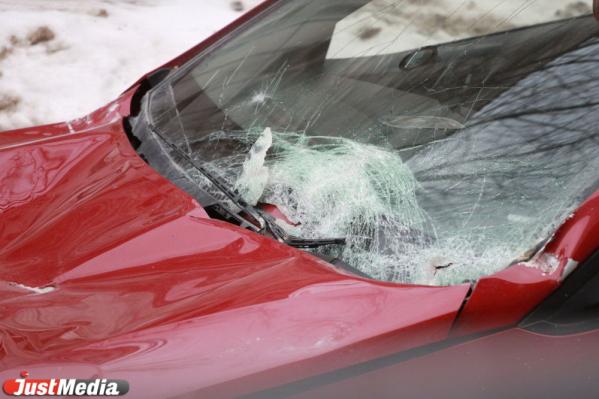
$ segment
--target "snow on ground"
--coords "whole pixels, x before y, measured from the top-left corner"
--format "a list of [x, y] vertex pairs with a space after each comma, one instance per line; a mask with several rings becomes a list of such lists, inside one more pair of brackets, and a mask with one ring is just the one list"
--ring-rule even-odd
[[[242, 11], [255, 6], [259, 0], [0, 0], [0, 131], [34, 125], [72, 119], [86, 114], [115, 98], [142, 75], [180, 54], [240, 15]], [[554, 0], [501, 0], [505, 3], [526, 6], [518, 9], [539, 18], [535, 10], [541, 10], [544, 14], [564, 17], [590, 11], [590, 1]], [[443, 35], [466, 23], [465, 19], [439, 13], [437, 5], [442, 0], [404, 0], [408, 3], [421, 4], [435, 30], [426, 34], [440, 34], [440, 39], [451, 39]], [[477, 5], [488, 11], [487, 3], [498, 0], [451, 0], [475, 9]], [[412, 44], [402, 40], [402, 45], [418, 47], [418, 36]], [[366, 25], [366, 33], [380, 28]], [[376, 0], [383, 4], [397, 0]], [[463, 32], [458, 30], [453, 37], [459, 37]]]
[[84, 115], [115, 98], [142, 75], [180, 54], [242, 14], [242, 10], [259, 4], [259, 0], [230, 1], [226, 0], [0, 0], [0, 131], [33, 125], [63, 121]]

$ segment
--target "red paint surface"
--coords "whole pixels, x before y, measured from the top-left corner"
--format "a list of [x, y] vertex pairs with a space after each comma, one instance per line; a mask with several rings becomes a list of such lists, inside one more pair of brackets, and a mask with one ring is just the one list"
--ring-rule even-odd
[[[129, 379], [132, 397], [163, 397], [167, 393], [210, 392], [212, 396], [228, 396], [348, 365], [384, 354], [444, 339], [469, 287], [414, 287], [371, 281], [348, 275], [310, 255], [226, 223], [209, 219], [197, 202], [156, 173], [140, 159], [129, 144], [122, 127], [122, 116], [126, 114], [130, 94], [82, 119], [51, 127], [49, 137], [28, 129], [7, 133], [16, 141], [0, 146], [0, 295], [1, 325], [0, 369], [8, 370], [5, 378], [14, 378], [20, 370], [39, 366], [34, 378], [55, 378], [51, 371], [80, 363], [99, 375]], [[26, 288], [54, 287], [52, 291], [39, 295]]]
[[555, 277], [543, 274], [540, 270], [521, 265], [515, 265], [490, 276], [481, 278], [476, 284], [472, 293], [460, 315], [452, 332], [452, 336], [461, 336], [490, 330], [495, 328], [513, 325], [518, 322], [554, 290], [560, 284]]
[[66, 123], [55, 123], [57, 124], [46, 125], [4, 132], [0, 136], [0, 146], [4, 147], [17, 145], [23, 143], [41, 140], [53, 137], [55, 135], [59, 135], [64, 134], [65, 130], [69, 130]]

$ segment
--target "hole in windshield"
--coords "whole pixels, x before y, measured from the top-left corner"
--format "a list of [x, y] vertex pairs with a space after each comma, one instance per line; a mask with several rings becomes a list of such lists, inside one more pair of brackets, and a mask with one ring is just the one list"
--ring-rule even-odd
[[599, 161], [599, 39], [589, 3], [564, 5], [563, 1], [489, 1], [481, 2], [410, 0], [279, 2], [273, 9], [182, 68], [174, 77], [151, 93], [150, 120], [171, 153], [170, 161], [189, 172], [188, 178], [223, 204], [231, 201], [193, 169], [198, 164], [221, 179], [250, 205], [271, 210], [278, 227], [288, 234], [305, 239], [345, 238], [343, 244], [321, 245], [310, 250], [328, 259], [335, 259], [378, 279], [397, 282], [440, 285], [462, 283], [500, 270], [517, 260], [527, 260], [597, 186]]

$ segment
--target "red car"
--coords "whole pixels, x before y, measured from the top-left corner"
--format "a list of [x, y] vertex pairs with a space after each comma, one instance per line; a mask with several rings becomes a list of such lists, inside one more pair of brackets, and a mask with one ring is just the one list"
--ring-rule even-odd
[[297, 1], [268, 1], [194, 48], [141, 79], [115, 101], [79, 120], [0, 133], [0, 370], [5, 394], [119, 394], [134, 398], [294, 397], [299, 398], [532, 398], [599, 398], [599, 90], [599, 25], [590, 13], [580, 16], [559, 15], [548, 22], [520, 23], [518, 8], [505, 18], [472, 12], [476, 4], [436, 15], [430, 2], [361, 0]]

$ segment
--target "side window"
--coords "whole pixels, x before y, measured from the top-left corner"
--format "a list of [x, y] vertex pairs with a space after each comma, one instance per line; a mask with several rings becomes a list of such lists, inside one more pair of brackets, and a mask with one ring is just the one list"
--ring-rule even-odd
[[595, 252], [589, 259], [579, 266], [576, 271], [569, 276], [563, 284], [530, 315], [521, 323], [521, 327], [531, 331], [543, 334], [558, 335], [572, 334], [591, 330], [599, 328], [599, 252]]

